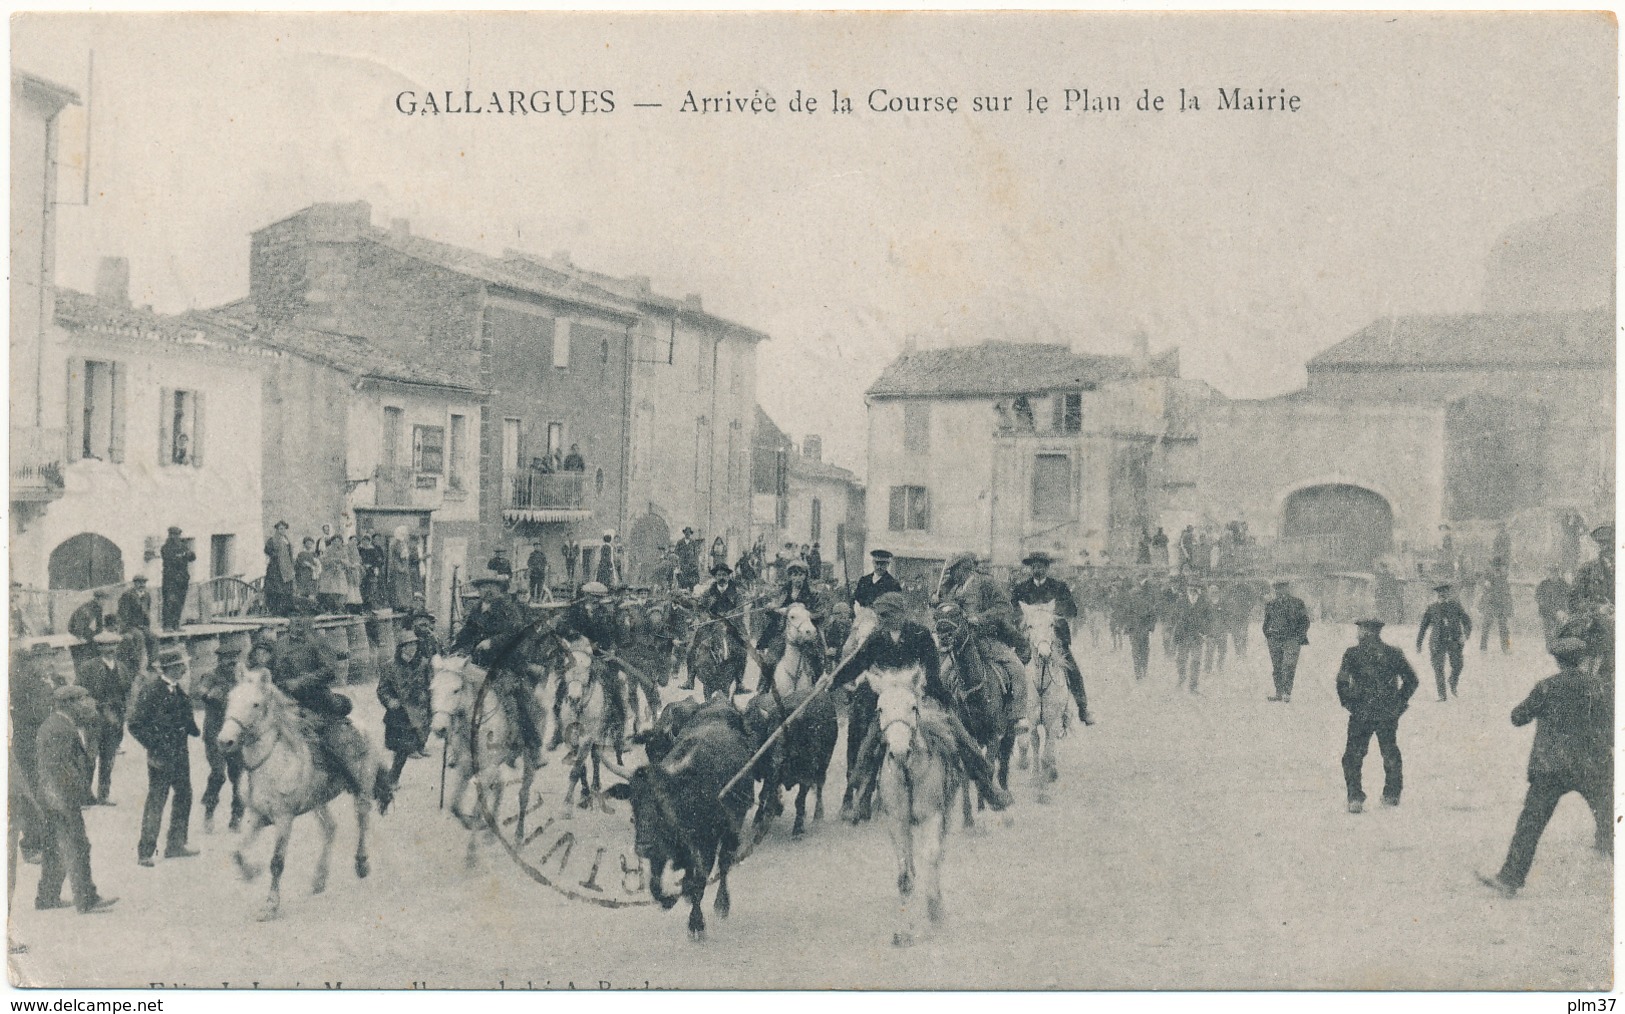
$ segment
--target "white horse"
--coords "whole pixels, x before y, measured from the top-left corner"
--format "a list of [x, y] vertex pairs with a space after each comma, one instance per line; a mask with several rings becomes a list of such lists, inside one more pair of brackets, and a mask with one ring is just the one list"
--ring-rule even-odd
[[[1036, 605], [1021, 602], [1024, 632], [1033, 651], [1025, 673], [1029, 681], [1028, 710], [1034, 779], [1038, 789], [1037, 802], [1048, 802], [1047, 784], [1058, 779], [1054, 742], [1064, 734], [1065, 720], [1069, 703], [1064, 682], [1064, 656], [1057, 650], [1058, 622], [1054, 602]], [[1028, 739], [1020, 740], [1021, 753], [1020, 766], [1027, 767]]]
[[800, 602], [794, 602], [783, 608], [785, 619], [784, 627], [785, 651], [774, 671], [774, 685], [781, 697], [811, 685], [814, 679], [814, 671], [811, 653], [822, 650], [822, 638], [806, 605]]
[[[577, 785], [581, 788], [580, 806], [587, 809], [595, 802], [604, 813], [614, 812], [602, 793], [601, 768], [604, 747], [618, 748], [624, 739], [625, 698], [620, 698], [621, 719], [616, 719], [611, 694], [620, 694], [614, 676], [602, 662], [594, 661], [590, 643], [584, 638], [565, 643], [563, 666], [559, 674], [564, 689], [559, 719], [563, 741], [569, 746], [569, 778], [564, 800], [564, 818], [570, 818]], [[590, 783], [587, 767], [590, 760], [592, 767]]]
[[[323, 837], [311, 893], [320, 894], [325, 890], [336, 823], [326, 804], [351, 789], [342, 776], [316, 760], [309, 721], [301, 717], [293, 700], [274, 685], [267, 671], [242, 680], [230, 691], [218, 742], [224, 751], [241, 750], [248, 820], [232, 858], [244, 880], [253, 881], [261, 871], [244, 857], [264, 827], [275, 826], [276, 839], [270, 864], [271, 888], [259, 917], [262, 921], [276, 918], [280, 903], [280, 881], [295, 817], [308, 812], [317, 818]], [[385, 804], [389, 798], [390, 777], [367, 738], [357, 730], [352, 742], [361, 756], [354, 769], [373, 772], [372, 793]], [[371, 799], [363, 792], [354, 794], [358, 836], [354, 863], [357, 878], [366, 878], [370, 868], [366, 845]]]
[[473, 663], [467, 656], [435, 656], [431, 662], [434, 674], [431, 683], [431, 735], [446, 739], [446, 769], [450, 774], [450, 811], [471, 832], [465, 861], [471, 868], [475, 862], [477, 841], [481, 833], [499, 834], [498, 828], [486, 826], [479, 812], [469, 814], [462, 809], [462, 801], [471, 781], [476, 787], [476, 801], [494, 819], [500, 819], [507, 767], [518, 765], [521, 774], [520, 799], [514, 840], [516, 846], [523, 844], [526, 818], [535, 770], [530, 751], [526, 749], [518, 729], [513, 726], [495, 692], [489, 689], [488, 670]]
[[944, 914], [941, 895], [940, 870], [951, 805], [963, 777], [955, 760], [954, 735], [943, 713], [923, 698], [924, 671], [917, 666], [902, 670], [873, 669], [864, 677], [878, 694], [877, 715], [886, 752], [877, 783], [879, 803], [897, 857], [899, 902], [899, 922], [892, 941], [895, 946], [912, 946], [918, 934], [917, 894], [924, 894], [927, 919], [933, 924], [941, 921]]

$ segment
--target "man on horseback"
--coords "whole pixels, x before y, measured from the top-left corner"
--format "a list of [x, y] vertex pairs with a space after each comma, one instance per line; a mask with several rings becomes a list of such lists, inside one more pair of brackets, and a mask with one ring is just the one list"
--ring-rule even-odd
[[360, 733], [348, 719], [353, 703], [330, 688], [337, 681], [338, 665], [336, 654], [315, 635], [312, 606], [292, 605], [287, 635], [273, 643], [270, 669], [273, 683], [291, 698], [314, 721], [316, 736], [314, 747], [317, 758], [332, 770], [357, 797], [366, 798], [365, 781], [368, 774], [364, 766], [367, 750]]
[[[1010, 793], [997, 785], [992, 768], [976, 742], [964, 728], [954, 710], [954, 700], [940, 678], [940, 658], [935, 640], [927, 628], [906, 618], [907, 601], [900, 592], [890, 592], [877, 599], [874, 606], [878, 627], [861, 646], [830, 674], [819, 681], [818, 689], [852, 684], [861, 674], [875, 668], [899, 669], [919, 666], [925, 674], [923, 696], [940, 707], [957, 743], [960, 763], [967, 777], [976, 783], [991, 808], [1002, 811], [1013, 801]], [[863, 819], [882, 757], [880, 729], [871, 712], [856, 762], [849, 774], [851, 794], [860, 803], [856, 819]], [[848, 737], [858, 735], [858, 726], [849, 724]]]
[[1078, 607], [1070, 590], [1064, 582], [1049, 580], [1048, 574], [1052, 559], [1044, 551], [1034, 551], [1023, 562], [1029, 569], [1030, 577], [1012, 588], [1011, 599], [1018, 607], [1022, 604], [1035, 605], [1054, 604], [1056, 642], [1061, 652], [1067, 684], [1076, 702], [1081, 720], [1087, 725], [1095, 724], [1088, 708], [1086, 692], [1081, 674], [1070, 647], [1070, 621], [1078, 617]]
[[[823, 601], [808, 583], [809, 565], [797, 559], [787, 566], [788, 577], [776, 609], [768, 613], [766, 623], [756, 645], [765, 676], [770, 677], [773, 669], [784, 656], [787, 622], [784, 610], [794, 603], [801, 603], [808, 611], [815, 625], [821, 632], [824, 619]], [[823, 674], [823, 652], [821, 647], [818, 651], [810, 652], [805, 656], [815, 679]]]
[[546, 766], [541, 730], [543, 719], [531, 692], [531, 682], [518, 649], [529, 627], [521, 608], [508, 592], [506, 578], [482, 577], [471, 582], [479, 590], [480, 600], [469, 613], [451, 648], [452, 653], [469, 654], [471, 662], [488, 670], [488, 686], [495, 693], [507, 719], [517, 729], [535, 767]]
[[[712, 582], [698, 598], [698, 606], [701, 614], [710, 618], [700, 620], [696, 626], [695, 647], [701, 642], [699, 631], [707, 624], [719, 625], [731, 653], [742, 659], [748, 650], [738, 625], [743, 609], [742, 589], [733, 579], [733, 569], [724, 561], [718, 561], [711, 568]], [[693, 689], [694, 669], [691, 650], [689, 676], [682, 689]], [[743, 665], [741, 661], [739, 669], [742, 676]]]
[[1015, 610], [1006, 594], [991, 577], [980, 571], [975, 553], [962, 552], [948, 562], [937, 599], [939, 603], [956, 602], [970, 625], [984, 657], [996, 671], [1001, 672], [1011, 698], [1011, 713], [1016, 716], [1015, 732], [1019, 735], [1030, 730], [1027, 715], [1027, 681], [1025, 667], [1021, 654], [1027, 651], [1026, 641], [1015, 618]]
[[[567, 645], [583, 639], [587, 641], [595, 657], [613, 653], [618, 643], [614, 603], [606, 586], [596, 581], [583, 585], [578, 596], [559, 617], [551, 631]], [[614, 712], [610, 723], [619, 729], [629, 712], [626, 688], [621, 676], [625, 669], [612, 658], [606, 662], [610, 705]], [[561, 742], [562, 730], [559, 717], [568, 687], [567, 681], [561, 679], [555, 691], [553, 711], [555, 721], [551, 747], [555, 747]]]
[[[870, 611], [880, 596], [890, 592], [902, 593], [902, 585], [890, 571], [893, 554], [886, 549], [875, 549], [870, 552], [873, 563], [873, 571], [858, 580], [853, 589], [851, 603], [854, 614], [854, 622], [848, 633], [848, 642], [857, 636], [857, 632], [865, 626], [863, 614], [859, 610]], [[842, 647], [843, 656], [856, 649], [859, 645], [849, 642]]]

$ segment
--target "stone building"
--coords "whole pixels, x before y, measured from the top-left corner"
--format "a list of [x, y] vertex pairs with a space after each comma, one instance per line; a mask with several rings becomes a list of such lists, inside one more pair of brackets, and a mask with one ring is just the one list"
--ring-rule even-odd
[[752, 532], [754, 539], [765, 546], [768, 561], [787, 543], [799, 546], [817, 544], [829, 577], [838, 582], [856, 580], [865, 571], [863, 556], [867, 523], [865, 490], [855, 473], [822, 459], [822, 439], [817, 435], [806, 435], [799, 447], [758, 407], [756, 414], [752, 472], [753, 480]]

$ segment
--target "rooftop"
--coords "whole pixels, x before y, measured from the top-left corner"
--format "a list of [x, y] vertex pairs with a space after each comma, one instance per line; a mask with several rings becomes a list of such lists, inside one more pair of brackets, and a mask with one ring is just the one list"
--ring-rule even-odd
[[1136, 372], [1131, 357], [1082, 354], [1065, 345], [988, 341], [977, 345], [912, 351], [906, 352], [890, 364], [866, 393], [872, 397], [943, 397], [1010, 396], [1068, 389], [1129, 376]]
[[54, 322], [64, 328], [123, 338], [176, 345], [252, 353], [259, 350], [239, 332], [219, 322], [192, 315], [162, 315], [151, 310], [113, 304], [87, 294], [64, 288], [56, 288]]
[[54, 112], [67, 105], [80, 105], [80, 98], [76, 92], [41, 77], [13, 69], [12, 78], [14, 94], [20, 94], [27, 97]]
[[1614, 367], [1613, 316], [1606, 310], [1571, 312], [1484, 313], [1451, 315], [1423, 315], [1377, 319], [1350, 337], [1315, 356], [1307, 363], [1310, 371], [1383, 367], [1394, 368], [1463, 367], [1467, 368], [1569, 366]]

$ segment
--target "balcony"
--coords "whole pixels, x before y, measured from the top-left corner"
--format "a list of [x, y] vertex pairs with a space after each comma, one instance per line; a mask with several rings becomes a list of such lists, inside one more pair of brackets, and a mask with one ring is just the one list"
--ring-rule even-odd
[[447, 476], [439, 474], [420, 472], [409, 466], [380, 466], [374, 471], [373, 482], [375, 493], [374, 507], [436, 508], [441, 505], [446, 489]]
[[504, 518], [509, 521], [542, 523], [590, 520], [592, 512], [584, 506], [584, 472], [544, 473], [532, 470], [504, 471], [502, 478], [501, 503]]
[[66, 434], [64, 428], [28, 427], [13, 427], [10, 446], [10, 499], [15, 504], [47, 504], [62, 497], [64, 489], [63, 470], [66, 453]]

